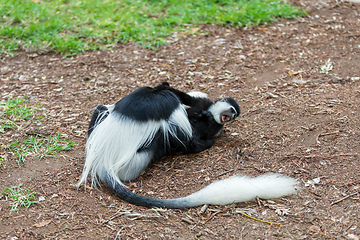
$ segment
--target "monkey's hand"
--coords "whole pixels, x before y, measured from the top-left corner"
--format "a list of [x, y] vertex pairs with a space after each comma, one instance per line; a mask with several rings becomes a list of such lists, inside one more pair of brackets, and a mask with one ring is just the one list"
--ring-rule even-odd
[[210, 118], [213, 118], [213, 116], [210, 111], [206, 110], [202, 111], [198, 116], [200, 118], [201, 118], [205, 120], [206, 118], [206, 120]]
[[[192, 107], [197, 106], [199, 103], [200, 102], [204, 101], [204, 99], [200, 98], [193, 97], [184, 92], [181, 91], [173, 88], [170, 86], [168, 82], [163, 82], [163, 83], [156, 85], [154, 89], [158, 91], [161, 91], [166, 90], [170, 91], [176, 95], [182, 104]], [[208, 101], [210, 101], [209, 99]]]
[[155, 86], [154, 89], [157, 90], [167, 90], [171, 89], [171, 88], [168, 82], [162, 82], [162, 83]]
[[190, 145], [190, 149], [189, 153], [198, 153], [203, 151], [211, 147], [215, 142], [213, 139], [207, 139], [195, 138], [197, 139], [193, 139], [192, 143]]

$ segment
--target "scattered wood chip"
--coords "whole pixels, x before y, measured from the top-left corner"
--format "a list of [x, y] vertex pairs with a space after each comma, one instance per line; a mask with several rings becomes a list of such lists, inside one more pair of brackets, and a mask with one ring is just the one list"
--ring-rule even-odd
[[52, 220], [45, 220], [47, 221], [43, 221], [35, 224], [32, 226], [39, 228], [46, 226], [52, 222]]

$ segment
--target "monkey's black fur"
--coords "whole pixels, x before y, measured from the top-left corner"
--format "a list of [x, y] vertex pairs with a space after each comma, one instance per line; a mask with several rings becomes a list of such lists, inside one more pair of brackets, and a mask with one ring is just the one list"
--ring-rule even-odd
[[[207, 98], [201, 98], [193, 97], [185, 93], [171, 87], [165, 82], [153, 88], [147, 87], [141, 87], [118, 101], [115, 105], [114, 112], [127, 117], [130, 119], [142, 122], [153, 120], [157, 121], [163, 119], [168, 119], [173, 111], [181, 104], [188, 106], [186, 110], [189, 120], [193, 130], [193, 135], [191, 139], [187, 139], [187, 137], [181, 130], [177, 129], [176, 136], [168, 139], [169, 143], [164, 142], [163, 134], [161, 131], [157, 133], [151, 144], [147, 148], [142, 147], [139, 151], [149, 150], [154, 153], [154, 157], [151, 161], [156, 161], [167, 155], [198, 153], [210, 147], [215, 143], [214, 138], [221, 132], [223, 125], [216, 122], [209, 109], [214, 103], [214, 102]], [[88, 138], [95, 127], [108, 116], [107, 107], [99, 104], [96, 108], [91, 119], [88, 131]], [[225, 98], [224, 100], [234, 107], [236, 112], [235, 117], [239, 116], [240, 112], [240, 107], [233, 98]], [[168, 145], [170, 146], [166, 148], [160, 147]], [[103, 113], [101, 119], [98, 117]]]
[[[279, 197], [293, 192], [294, 180], [275, 176], [263, 176], [252, 179], [244, 179], [247, 177], [235, 177], [215, 182], [207, 187], [186, 197], [173, 199], [156, 199], [142, 196], [132, 192], [126, 188], [121, 181], [128, 181], [137, 178], [148, 166], [151, 162], [156, 161], [165, 156], [179, 154], [198, 153], [214, 145], [214, 140], [221, 132], [224, 124], [233, 121], [240, 113], [240, 107], [233, 98], [226, 98], [214, 102], [207, 98], [193, 96], [170, 87], [168, 83], [163, 83], [153, 88], [143, 87], [136, 90], [123, 98], [115, 104], [106, 106], [102, 105], [97, 106], [91, 119], [88, 131], [87, 156], [82, 177], [79, 184], [86, 183], [87, 176], [90, 174], [92, 178], [92, 184], [97, 184], [99, 179], [104, 182], [115, 193], [123, 200], [136, 205], [150, 207], [183, 208], [198, 206], [204, 204], [219, 204], [223, 205], [235, 202], [250, 200], [257, 196], [264, 196], [264, 198]], [[264, 194], [258, 190], [253, 192], [252, 185], [260, 189], [263, 184], [269, 184], [269, 187], [265, 187]]]

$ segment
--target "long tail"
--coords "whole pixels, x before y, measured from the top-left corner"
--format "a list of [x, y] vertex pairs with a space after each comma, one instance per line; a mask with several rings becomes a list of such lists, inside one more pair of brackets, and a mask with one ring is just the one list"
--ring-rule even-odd
[[258, 197], [262, 199], [271, 199], [281, 197], [295, 193], [298, 188], [298, 184], [297, 180], [286, 176], [275, 174], [267, 174], [256, 177], [238, 176], [238, 174], [227, 179], [217, 181], [194, 193], [185, 197], [172, 199], [161, 199], [151, 198], [139, 195], [129, 190], [118, 180], [108, 175], [103, 180], [107, 186], [122, 199], [134, 205], [149, 207], [176, 208], [187, 208], [199, 206], [206, 204], [219, 205], [226, 205], [238, 202], [244, 202], [252, 200]]

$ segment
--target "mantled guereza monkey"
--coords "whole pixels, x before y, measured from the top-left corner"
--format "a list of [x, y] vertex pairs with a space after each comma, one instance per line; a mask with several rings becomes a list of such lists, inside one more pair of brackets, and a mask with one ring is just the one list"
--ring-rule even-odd
[[100, 105], [95, 108], [89, 127], [86, 148], [86, 159], [84, 169], [79, 184], [85, 183], [90, 173], [92, 186], [97, 186], [100, 180], [122, 199], [135, 205], [149, 207], [184, 208], [199, 206], [204, 204], [223, 205], [251, 200], [257, 197], [267, 199], [280, 197], [294, 193], [298, 182], [292, 178], [275, 174], [266, 174], [254, 178], [243, 176], [236, 176], [215, 182], [197, 192], [185, 197], [173, 199], [161, 199], [151, 198], [139, 195], [127, 189], [123, 182], [132, 180], [140, 176], [150, 163], [156, 161], [165, 156], [179, 154], [198, 153], [214, 145], [214, 138], [218, 136], [223, 129], [223, 125], [232, 121], [240, 114], [240, 107], [233, 98], [226, 98], [213, 102], [203, 93], [185, 93], [170, 87], [168, 83], [163, 83], [153, 88], [147, 87], [140, 88], [129, 94], [113, 105]]

